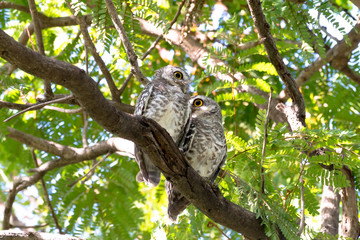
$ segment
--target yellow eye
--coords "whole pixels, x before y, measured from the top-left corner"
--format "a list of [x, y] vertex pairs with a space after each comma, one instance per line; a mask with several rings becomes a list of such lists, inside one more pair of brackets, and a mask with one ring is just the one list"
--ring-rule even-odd
[[175, 74], [173, 74], [175, 78], [179, 79], [183, 79], [183, 74], [181, 72], [177, 71], [175, 72], [173, 73]]
[[203, 101], [200, 99], [195, 99], [193, 103], [194, 106], [197, 107], [201, 107], [203, 105]]

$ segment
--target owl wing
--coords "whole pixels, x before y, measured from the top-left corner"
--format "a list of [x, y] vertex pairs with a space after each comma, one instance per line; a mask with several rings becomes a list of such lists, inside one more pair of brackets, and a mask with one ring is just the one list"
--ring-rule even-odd
[[218, 175], [221, 168], [224, 164], [227, 158], [227, 148], [226, 139], [224, 135], [224, 131], [223, 127], [221, 123], [219, 123], [218, 122], [217, 127], [214, 128], [214, 133], [216, 137], [218, 143], [219, 149], [219, 156], [220, 156], [218, 160], [220, 160], [220, 161], [216, 169], [213, 173], [209, 178], [210, 182], [214, 182]]
[[[138, 164], [140, 170], [136, 176], [136, 180], [139, 182], [145, 182], [148, 186], [153, 187], [157, 186], [159, 184], [161, 175], [157, 169], [153, 169], [153, 167], [151, 163], [146, 164], [146, 160], [147, 156], [135, 145], [135, 157]], [[150, 99], [153, 92], [154, 84], [150, 83], [145, 86], [145, 87], [139, 97], [135, 107], [134, 115], [143, 115], [145, 111], [146, 110]]]
[[135, 115], [142, 115], [146, 109], [150, 98], [153, 91], [153, 90], [154, 85], [151, 83], [148, 84], [147, 84], [141, 93], [135, 106], [134, 116]]
[[209, 178], [210, 181], [213, 182], [215, 181], [219, 173], [221, 168], [224, 164], [227, 158], [226, 149], [225, 150], [225, 154], [224, 154], [222, 159], [219, 165], [212, 175]]
[[196, 128], [194, 123], [192, 123], [192, 121], [191, 116], [190, 116], [183, 135], [181, 140], [179, 144], [179, 147], [182, 152], [185, 153], [191, 148], [196, 131]]
[[[176, 188], [170, 181], [166, 180], [165, 183], [165, 188], [168, 198], [168, 215], [169, 219], [173, 222], [177, 222], [177, 216], [181, 213], [191, 204]], [[183, 154], [189, 150], [191, 146], [195, 133], [196, 128], [195, 127], [191, 120], [191, 115], [190, 115], [186, 124], [184, 128], [184, 133], [181, 138], [178, 145]]]

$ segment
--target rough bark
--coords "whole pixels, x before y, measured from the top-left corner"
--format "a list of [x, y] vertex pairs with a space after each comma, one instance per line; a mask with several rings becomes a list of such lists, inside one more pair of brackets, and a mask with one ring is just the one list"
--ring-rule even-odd
[[340, 197], [339, 193], [334, 191], [334, 189], [330, 186], [323, 185], [323, 189], [320, 209], [321, 223], [321, 232], [335, 236], [338, 234], [339, 226], [339, 207]]
[[342, 214], [341, 231], [340, 236], [346, 237], [354, 239], [358, 239], [360, 231], [359, 226], [358, 212], [357, 201], [357, 195], [355, 187], [354, 177], [352, 171], [348, 167], [344, 166], [341, 171], [345, 175], [350, 184], [351, 185], [345, 188], [342, 188], [340, 194], [341, 194], [342, 208]]

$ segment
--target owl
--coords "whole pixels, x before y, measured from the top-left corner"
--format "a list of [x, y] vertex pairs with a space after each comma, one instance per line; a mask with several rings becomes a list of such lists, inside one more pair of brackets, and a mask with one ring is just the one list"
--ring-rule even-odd
[[[191, 108], [190, 126], [182, 142], [180, 147], [187, 161], [202, 177], [208, 179], [211, 183], [215, 180], [219, 172], [227, 157], [227, 147], [222, 124], [222, 118], [220, 106], [213, 99], [203, 96], [194, 96], [189, 99], [189, 103]], [[178, 215], [190, 205], [190, 202], [184, 197], [181, 194], [170, 181], [166, 181], [165, 186], [166, 192], [168, 196], [168, 213], [169, 219], [175, 222]]]
[[[134, 115], [141, 115], [154, 120], [168, 132], [176, 144], [179, 145], [183, 136], [190, 117], [190, 107], [188, 103], [189, 97], [187, 93], [190, 82], [190, 76], [181, 68], [169, 65], [156, 71], [153, 78], [152, 82], [146, 85], [139, 97], [135, 107]], [[136, 177], [137, 182], [145, 182], [145, 184], [151, 187], [155, 187], [159, 184], [161, 176], [161, 172], [155, 167], [149, 158], [139, 147], [135, 146], [135, 157], [140, 169]]]

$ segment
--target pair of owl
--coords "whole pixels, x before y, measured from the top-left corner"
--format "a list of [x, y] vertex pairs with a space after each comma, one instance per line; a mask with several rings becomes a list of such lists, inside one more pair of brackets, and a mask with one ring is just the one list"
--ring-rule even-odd
[[[139, 97], [135, 107], [134, 115], [141, 115], [154, 120], [167, 131], [183, 153], [189, 164], [203, 177], [212, 182], [215, 180], [221, 167], [225, 162], [227, 154], [227, 149], [222, 122], [221, 110], [218, 104], [213, 100], [204, 96], [197, 96], [189, 97], [187, 93], [190, 83], [190, 79], [187, 73], [181, 68], [170, 65], [157, 70], [151, 83], [147, 84]], [[146, 185], [153, 187], [158, 185], [161, 177], [161, 173], [153, 164], [147, 155], [135, 146], [135, 157], [140, 169], [136, 177], [137, 182], [145, 182]], [[166, 180], [165, 187], [168, 197], [168, 215], [170, 220], [176, 221], [177, 217], [190, 203], [176, 188], [170, 181]]]

